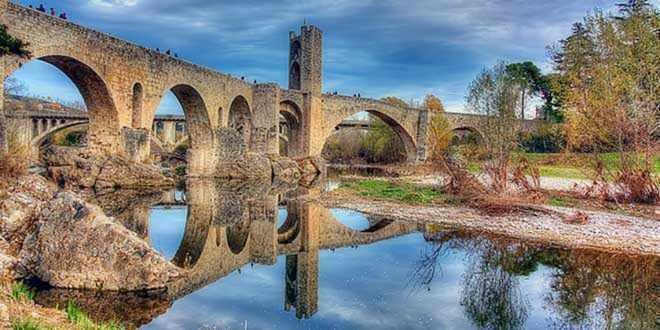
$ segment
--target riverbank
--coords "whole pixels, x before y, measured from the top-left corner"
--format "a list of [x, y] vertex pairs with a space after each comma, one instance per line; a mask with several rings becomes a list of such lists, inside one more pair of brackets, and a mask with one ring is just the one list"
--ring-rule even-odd
[[340, 188], [313, 198], [326, 207], [350, 209], [374, 216], [401, 221], [418, 221], [438, 224], [452, 228], [478, 231], [511, 237], [531, 242], [548, 243], [571, 249], [594, 249], [608, 252], [647, 255], [660, 255], [660, 221], [652, 219], [608, 212], [544, 205], [530, 205], [515, 212], [500, 216], [487, 215], [476, 209], [458, 205], [446, 205], [431, 203], [419, 204], [364, 196], [349, 189]]

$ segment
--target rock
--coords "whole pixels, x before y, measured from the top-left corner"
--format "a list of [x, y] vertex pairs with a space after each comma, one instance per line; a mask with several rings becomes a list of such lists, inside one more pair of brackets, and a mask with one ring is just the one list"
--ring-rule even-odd
[[8, 309], [4, 304], [0, 303], [0, 329], [9, 329], [11, 328], [11, 324], [10, 322]]
[[273, 181], [277, 184], [280, 182], [294, 183], [298, 181], [301, 176], [301, 171], [297, 164], [294, 160], [284, 157], [273, 157], [269, 160], [271, 161], [272, 173]]
[[128, 188], [126, 189], [149, 187], [172, 186], [175, 182], [170, 178], [166, 177], [157, 166], [131, 162], [119, 157], [102, 155], [83, 148], [75, 148], [55, 146], [49, 146], [44, 155], [44, 160], [50, 177], [61, 187], [71, 188], [75, 190], [86, 189], [93, 189], [98, 190], [105, 189]]
[[100, 208], [87, 203], [74, 192], [58, 192], [54, 185], [38, 175], [27, 175], [10, 183], [7, 196], [0, 203], [0, 272], [8, 270], [19, 276], [33, 275], [54, 286], [63, 288], [118, 290], [130, 291], [165, 287], [168, 282], [179, 275], [180, 270], [165, 260], [144, 241], [117, 221], [104, 215]]
[[54, 200], [47, 203], [34, 231], [27, 237], [19, 254], [20, 263], [27, 271], [53, 286], [63, 288], [114, 290], [129, 291], [162, 288], [171, 280], [180, 275], [180, 270], [164, 259], [134, 233], [104, 215], [98, 207], [88, 204], [72, 192], [63, 192], [56, 195]]
[[272, 172], [271, 163], [269, 159], [264, 156], [251, 153], [247, 153], [234, 159], [225, 159], [218, 163], [216, 167], [216, 177], [220, 178], [237, 179], [246, 179], [250, 180], [255, 179], [270, 179]]
[[14, 257], [7, 255], [0, 251], [0, 278], [7, 278], [7, 277], [11, 278], [15, 277], [16, 272], [16, 268], [18, 264], [18, 260]]

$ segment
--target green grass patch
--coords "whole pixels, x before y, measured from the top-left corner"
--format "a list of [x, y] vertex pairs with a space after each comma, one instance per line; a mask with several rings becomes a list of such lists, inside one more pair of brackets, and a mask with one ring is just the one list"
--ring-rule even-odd
[[41, 324], [34, 320], [30, 319], [25, 319], [23, 320], [19, 320], [13, 321], [11, 325], [11, 329], [16, 330], [44, 330], [48, 329], [48, 328], [41, 325]]
[[11, 296], [12, 298], [16, 300], [33, 300], [35, 295], [35, 294], [34, 290], [26, 285], [22, 282], [16, 282], [12, 285]]
[[[548, 176], [553, 176], [573, 178], [586, 178], [583, 168], [588, 167], [597, 159], [603, 162], [604, 167], [610, 171], [615, 171], [619, 168], [621, 157], [620, 153], [583, 154], [570, 154], [564, 160], [561, 154], [555, 154], [549, 153], [545, 154], [537, 153], [522, 153], [521, 155], [531, 162], [537, 164], [546, 170]], [[653, 157], [652, 172], [657, 175], [660, 175], [660, 155]]]
[[562, 197], [557, 196], [550, 198], [547, 202], [548, 205], [562, 207], [572, 207], [576, 205], [577, 205], [577, 201], [573, 198], [569, 197]]
[[116, 322], [97, 323], [91, 319], [71, 301], [69, 301], [65, 309], [66, 314], [68, 319], [81, 329], [86, 330], [117, 330], [124, 329], [123, 326]]
[[399, 201], [407, 203], [420, 204], [427, 204], [436, 201], [441, 201], [442, 194], [434, 189], [427, 187], [418, 187], [407, 183], [397, 184], [380, 180], [363, 180], [359, 181], [341, 184], [341, 187], [354, 191], [365, 197], [379, 198]]

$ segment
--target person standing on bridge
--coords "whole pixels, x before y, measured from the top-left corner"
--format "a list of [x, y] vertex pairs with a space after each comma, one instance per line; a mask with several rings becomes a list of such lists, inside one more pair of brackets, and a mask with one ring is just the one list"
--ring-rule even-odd
[[55, 12], [54, 8], [50, 8], [50, 15], [52, 16], [56, 16], [56, 12]]
[[45, 13], [46, 11], [46, 10], [43, 4], [39, 4], [41, 5], [36, 9], [39, 11]]
[[67, 17], [66, 12], [65, 14], [64, 12], [60, 14], [59, 17], [60, 19], [67, 20]]

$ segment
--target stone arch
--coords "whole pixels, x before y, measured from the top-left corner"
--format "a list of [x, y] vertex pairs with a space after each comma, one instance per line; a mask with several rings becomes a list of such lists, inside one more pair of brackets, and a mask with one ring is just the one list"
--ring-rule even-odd
[[207, 148], [211, 146], [213, 142], [212, 133], [212, 127], [206, 105], [200, 93], [192, 86], [185, 84], [178, 84], [170, 89], [182, 106], [186, 122], [186, 130], [188, 135], [189, 145], [191, 149]]
[[[51, 52], [43, 50], [34, 50], [34, 60], [39, 60], [54, 66], [66, 75], [73, 83], [80, 93], [85, 103], [89, 117], [89, 123], [88, 142], [92, 148], [96, 148], [114, 153], [120, 152], [121, 147], [119, 114], [114, 99], [106, 82], [89, 64], [78, 58], [56, 52]], [[15, 66], [10, 66], [9, 75], [24, 64], [16, 61]]]
[[298, 214], [295, 209], [287, 205], [287, 216], [284, 222], [277, 230], [277, 236], [278, 244], [289, 244], [293, 242], [298, 236], [301, 230], [301, 225]]
[[142, 125], [142, 112], [144, 96], [143, 86], [138, 82], [133, 85], [132, 94], [132, 100], [131, 104], [132, 114], [132, 128], [140, 128]]
[[414, 161], [417, 157], [417, 149], [415, 141], [412, 134], [400, 123], [394, 118], [382, 110], [371, 108], [373, 109], [361, 109], [352, 111], [345, 113], [343, 118], [337, 120], [332, 126], [328, 127], [329, 131], [326, 134], [323, 141], [324, 146], [329, 137], [334, 133], [335, 129], [343, 120], [361, 112], [366, 112], [385, 122], [388, 126], [392, 128], [397, 135], [401, 140], [403, 144], [405, 152], [405, 157], [407, 161]]
[[191, 269], [196, 265], [204, 250], [205, 245], [208, 238], [211, 222], [210, 216], [206, 213], [204, 209], [197, 210], [194, 208], [200, 208], [202, 205], [193, 205], [189, 204], [188, 209], [184, 235], [177, 251], [171, 262], [180, 268]]
[[46, 131], [38, 135], [31, 140], [31, 146], [36, 149], [40, 148], [56, 134], [65, 131], [70, 130], [71, 132], [78, 131], [87, 131], [89, 123], [85, 119], [80, 121], [74, 121], [67, 123], [63, 125], [53, 127]]
[[454, 138], [452, 142], [453, 143], [458, 143], [461, 139], [465, 139], [467, 135], [471, 133], [475, 135], [477, 139], [476, 143], [478, 144], [484, 142], [484, 136], [482, 132], [477, 128], [472, 126], [458, 126], [460, 127], [453, 128], [452, 131], [454, 134]]
[[294, 40], [291, 46], [291, 52], [290, 57], [292, 61], [294, 61], [298, 60], [301, 56], [301, 44], [299, 40]]
[[238, 223], [230, 227], [226, 227], [226, 238], [228, 246], [231, 252], [236, 255], [241, 253], [245, 248], [247, 244], [250, 233], [250, 222], [249, 218], [245, 218]]
[[246, 146], [250, 145], [251, 132], [252, 128], [252, 115], [248, 101], [243, 96], [239, 95], [235, 97], [230, 106], [228, 114], [228, 127], [236, 130], [243, 136]]
[[301, 77], [301, 69], [299, 63], [295, 60], [291, 65], [290, 69], [289, 82], [289, 89], [297, 90], [301, 90], [301, 84], [302, 86]]
[[279, 112], [285, 121], [288, 132], [288, 137], [285, 142], [280, 138], [280, 143], [285, 143], [285, 149], [280, 145], [280, 150], [283, 156], [287, 156], [291, 157], [300, 155], [303, 152], [302, 147], [302, 119], [302, 112], [298, 106], [292, 101], [284, 101], [280, 103]]

